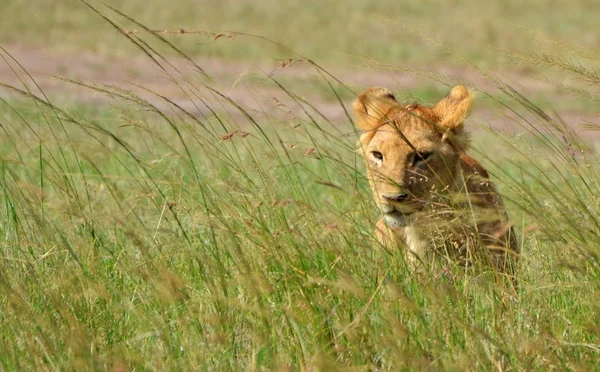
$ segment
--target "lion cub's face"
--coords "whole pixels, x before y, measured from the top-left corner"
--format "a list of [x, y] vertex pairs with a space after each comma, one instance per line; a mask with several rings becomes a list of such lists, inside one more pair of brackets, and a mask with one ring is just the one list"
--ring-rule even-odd
[[361, 94], [354, 102], [354, 110], [358, 120], [357, 125], [363, 132], [360, 139], [361, 152], [365, 159], [369, 181], [376, 201], [381, 209], [386, 223], [391, 227], [403, 226], [406, 217], [421, 210], [434, 201], [434, 195], [439, 195], [455, 185], [460, 154], [464, 149], [466, 140], [462, 129], [463, 121], [471, 107], [472, 95], [462, 86], [457, 86], [441, 101], [433, 107], [426, 107], [414, 104], [410, 105], [400, 105], [388, 89], [378, 87], [370, 88]]

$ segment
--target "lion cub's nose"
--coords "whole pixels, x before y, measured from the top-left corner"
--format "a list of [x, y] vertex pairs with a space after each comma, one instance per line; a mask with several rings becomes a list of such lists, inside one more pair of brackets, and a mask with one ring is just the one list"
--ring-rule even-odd
[[404, 193], [397, 193], [393, 194], [382, 194], [383, 198], [389, 201], [397, 202], [401, 202], [407, 199], [408, 198], [408, 194]]

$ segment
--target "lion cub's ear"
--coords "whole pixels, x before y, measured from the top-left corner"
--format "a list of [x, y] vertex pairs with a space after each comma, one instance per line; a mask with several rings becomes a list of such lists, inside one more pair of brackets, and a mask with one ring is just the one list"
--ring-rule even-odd
[[470, 111], [473, 103], [474, 95], [462, 85], [457, 85], [440, 101], [433, 107], [434, 112], [440, 119], [439, 124], [443, 127], [452, 130], [460, 129], [463, 125], [463, 123]]
[[357, 128], [364, 130], [374, 130], [382, 124], [381, 120], [390, 110], [390, 109], [399, 105], [393, 94], [389, 89], [381, 87], [371, 87], [360, 94], [353, 103], [354, 112], [357, 118]]

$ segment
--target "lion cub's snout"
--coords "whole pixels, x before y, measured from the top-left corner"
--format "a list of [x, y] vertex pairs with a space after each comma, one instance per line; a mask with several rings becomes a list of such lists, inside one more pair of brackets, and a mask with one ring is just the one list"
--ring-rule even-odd
[[382, 196], [384, 200], [391, 202], [402, 202], [408, 199], [408, 197], [409, 197], [407, 193], [395, 193], [391, 194], [383, 194]]
[[401, 212], [407, 212], [407, 203], [410, 196], [406, 193], [384, 193], [380, 195], [380, 207], [381, 211], [385, 214]]
[[379, 207], [383, 215], [404, 216], [409, 216], [422, 209], [423, 206], [418, 201], [412, 193], [401, 191], [396, 192], [389, 192], [380, 194], [377, 198]]

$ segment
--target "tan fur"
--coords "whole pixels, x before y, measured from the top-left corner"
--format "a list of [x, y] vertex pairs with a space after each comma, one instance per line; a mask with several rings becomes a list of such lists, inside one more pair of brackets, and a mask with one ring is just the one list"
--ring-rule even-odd
[[376, 202], [382, 213], [376, 229], [378, 239], [385, 245], [405, 245], [408, 263], [413, 267], [423, 269], [432, 257], [449, 257], [456, 261], [468, 263], [477, 257], [490, 261], [498, 271], [512, 275], [518, 249], [513, 230], [509, 224], [502, 201], [481, 164], [465, 153], [468, 146], [468, 137], [464, 130], [464, 121], [471, 109], [474, 95], [461, 84], [451, 90], [448, 95], [432, 107], [415, 104], [403, 105], [397, 102], [390, 90], [379, 87], [372, 87], [363, 92], [352, 104], [357, 120], [356, 125], [362, 132], [359, 142], [361, 155], [365, 158], [368, 179]]

